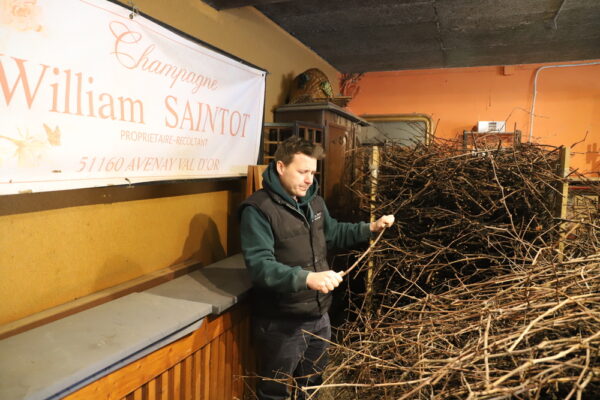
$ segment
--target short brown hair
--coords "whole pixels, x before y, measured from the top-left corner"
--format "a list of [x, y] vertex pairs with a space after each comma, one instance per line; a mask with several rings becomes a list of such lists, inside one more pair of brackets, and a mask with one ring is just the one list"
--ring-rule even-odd
[[292, 136], [280, 143], [274, 155], [275, 162], [282, 161], [286, 166], [291, 163], [295, 154], [301, 153], [318, 160], [324, 159], [325, 155], [323, 148], [320, 144], [314, 143], [304, 140], [297, 136]]

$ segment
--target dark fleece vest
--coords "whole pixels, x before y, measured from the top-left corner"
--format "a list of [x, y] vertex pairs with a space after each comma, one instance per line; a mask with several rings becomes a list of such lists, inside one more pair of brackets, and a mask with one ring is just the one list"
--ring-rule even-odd
[[[326, 258], [327, 250], [324, 228], [324, 215], [325, 205], [323, 200], [320, 196], [316, 196], [309, 202], [312, 210], [310, 221], [306, 218], [302, 212], [276, 194], [263, 189], [256, 192], [241, 205], [255, 207], [266, 217], [273, 231], [274, 237], [274, 254], [277, 261], [291, 267], [300, 266], [305, 270], [312, 272], [321, 272], [329, 269]], [[253, 295], [253, 312], [257, 315], [280, 318], [318, 318], [327, 312], [331, 304], [331, 293], [325, 294], [317, 291], [306, 289], [298, 292], [280, 293], [264, 288], [255, 287]]]

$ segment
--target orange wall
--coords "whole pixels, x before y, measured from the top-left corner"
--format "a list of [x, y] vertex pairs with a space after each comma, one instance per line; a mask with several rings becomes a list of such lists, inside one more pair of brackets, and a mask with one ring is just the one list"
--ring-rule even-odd
[[[360, 82], [360, 90], [349, 106], [355, 114], [378, 114], [423, 113], [431, 116], [438, 137], [449, 138], [461, 138], [463, 130], [470, 130], [480, 120], [507, 120], [507, 129], [511, 130], [516, 126], [522, 133], [524, 142], [529, 140], [534, 79], [537, 68], [551, 64], [529, 65], [421, 70], [367, 73]], [[537, 94], [532, 141], [556, 146], [577, 144], [572, 150], [571, 167], [590, 173], [600, 170], [600, 77], [600, 65], [542, 69], [537, 78]]]

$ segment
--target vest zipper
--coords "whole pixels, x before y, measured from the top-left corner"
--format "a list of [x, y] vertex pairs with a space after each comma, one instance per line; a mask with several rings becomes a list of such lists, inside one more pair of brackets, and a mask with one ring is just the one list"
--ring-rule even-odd
[[[309, 232], [309, 236], [311, 247], [312, 256], [313, 264], [313, 269], [316, 274], [317, 271], [317, 261], [315, 257], [315, 248], [314, 250], [315, 245], [313, 242], [313, 234], [311, 225], [304, 214], [290, 204], [285, 201], [285, 206], [292, 210], [301, 216], [306, 224]], [[315, 291], [315, 296], [317, 303], [318, 308], [320, 313], [323, 314], [323, 306], [321, 303], [321, 295], [320, 291]]]
[[282, 203], [289, 208], [291, 210], [292, 210], [302, 217], [308, 229], [311, 246], [312, 257], [313, 263], [313, 269], [316, 273], [317, 271], [317, 261], [315, 257], [315, 251], [314, 247], [313, 238], [312, 226], [308, 221], [305, 215], [296, 208], [295, 208], [290, 204], [286, 202]]

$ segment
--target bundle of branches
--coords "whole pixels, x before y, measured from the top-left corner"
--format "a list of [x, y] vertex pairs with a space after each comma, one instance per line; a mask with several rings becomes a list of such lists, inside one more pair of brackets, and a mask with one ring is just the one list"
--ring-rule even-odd
[[[465, 152], [450, 146], [433, 144], [428, 146], [418, 145], [413, 148], [399, 147], [386, 147], [382, 153], [377, 182], [376, 215], [395, 214], [397, 222], [392, 233], [387, 234], [389, 249], [377, 253], [375, 257], [377, 286], [382, 287], [392, 275], [399, 274], [403, 281], [411, 283], [424, 294], [438, 293], [456, 285], [458, 280], [464, 283], [508, 272], [514, 262], [521, 263], [534, 257], [538, 247], [549, 246], [558, 239], [560, 222], [555, 218], [557, 200], [561, 194], [559, 190], [562, 180], [557, 174], [559, 157], [559, 150], [530, 145], [523, 145], [514, 149], [481, 153]], [[365, 198], [369, 195], [369, 188], [362, 186], [359, 196]], [[408, 265], [408, 268], [396, 269], [400, 265]], [[369, 186], [371, 179], [363, 179]]]
[[373, 315], [366, 313], [348, 329], [342, 343], [335, 348], [337, 358], [323, 387], [341, 387], [352, 398], [370, 399], [395, 398], [452, 399], [548, 398], [565, 399], [576, 396], [590, 399], [600, 395], [600, 264], [581, 259], [557, 264], [540, 261], [512, 273], [453, 288], [442, 294], [426, 296], [404, 306], [386, 306]]
[[[370, 399], [393, 398], [435, 399], [462, 398], [484, 399], [501, 398], [592, 398], [592, 393], [600, 397], [600, 241], [597, 235], [598, 214], [591, 215], [589, 220], [572, 224], [555, 217], [564, 179], [558, 174], [559, 152], [554, 148], [523, 144], [513, 149], [473, 153], [461, 151], [451, 146], [433, 144], [411, 148], [388, 147], [382, 152], [377, 181], [376, 215], [394, 213], [397, 222], [372, 251], [372, 289], [365, 297], [355, 296], [355, 319], [341, 327], [327, 380], [321, 388], [337, 387], [339, 397]], [[367, 207], [372, 194], [370, 176], [367, 171], [353, 188]], [[565, 245], [558, 245], [560, 239], [573, 236]]]

